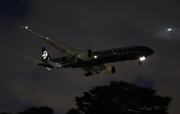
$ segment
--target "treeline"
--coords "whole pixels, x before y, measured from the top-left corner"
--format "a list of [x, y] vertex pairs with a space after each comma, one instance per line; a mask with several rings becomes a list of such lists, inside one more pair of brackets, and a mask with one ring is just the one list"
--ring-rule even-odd
[[[66, 114], [111, 114], [109, 113], [116, 114], [168, 114], [167, 110], [172, 98], [168, 97], [164, 97], [159, 95], [156, 95], [156, 90], [154, 90], [150, 88], [140, 87], [134, 84], [129, 83], [121, 81], [113, 81], [108, 85], [102, 86], [98, 86], [91, 88], [88, 92], [84, 92], [82, 97], [75, 97], [75, 99], [77, 107], [76, 109], [73, 108], [69, 110]], [[42, 107], [36, 108], [38, 107], [31, 107], [33, 108], [28, 108], [25, 110], [21, 112], [15, 113], [18, 114], [53, 114], [54, 112], [51, 108], [47, 107]], [[2, 112], [1, 114], [11, 114], [13, 113], [8, 113]]]
[[[45, 106], [44, 107], [42, 106], [38, 108], [36, 107], [27, 108], [26, 110], [22, 111], [21, 111], [15, 114], [53, 114], [54, 113], [53, 109], [50, 108]], [[4, 112], [0, 113], [1, 114], [12, 114], [14, 113], [9, 113]]]

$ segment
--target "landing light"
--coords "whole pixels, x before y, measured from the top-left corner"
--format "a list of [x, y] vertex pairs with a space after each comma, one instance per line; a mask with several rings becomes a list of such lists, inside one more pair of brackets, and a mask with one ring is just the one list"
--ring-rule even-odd
[[144, 61], [146, 58], [143, 56], [139, 58], [140, 61]]
[[98, 59], [97, 55], [94, 55], [95, 60], [97, 57]]
[[168, 28], [167, 30], [168, 32], [172, 31], [172, 28]]

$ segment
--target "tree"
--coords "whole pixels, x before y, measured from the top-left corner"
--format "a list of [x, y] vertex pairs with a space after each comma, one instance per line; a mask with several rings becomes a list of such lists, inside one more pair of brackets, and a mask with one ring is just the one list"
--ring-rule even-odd
[[1, 112], [0, 114], [13, 114], [11, 113]]
[[[53, 114], [54, 111], [50, 108], [48, 107], [43, 107], [41, 106], [40, 108], [34, 107], [28, 108], [22, 112], [21, 111], [18, 113], [15, 114]], [[0, 113], [1, 114], [13, 114], [11, 113], [7, 113], [4, 112]]]
[[50, 108], [46, 107], [42, 107], [38, 108], [37, 107], [33, 107], [31, 108], [27, 108], [24, 112], [20, 112], [17, 114], [53, 114], [54, 111]]
[[75, 100], [77, 104], [78, 108], [76, 109], [70, 109], [67, 114], [168, 114], [167, 112], [168, 106], [172, 99], [173, 98], [168, 97], [164, 97], [157, 95], [156, 96], [156, 91], [151, 89], [152, 88], [139, 87], [133, 84], [125, 82], [119, 81], [121, 82], [113, 81], [112, 81], [109, 86], [98, 86], [93, 88], [88, 92], [83, 92], [84, 96], [80, 97], [76, 97]]

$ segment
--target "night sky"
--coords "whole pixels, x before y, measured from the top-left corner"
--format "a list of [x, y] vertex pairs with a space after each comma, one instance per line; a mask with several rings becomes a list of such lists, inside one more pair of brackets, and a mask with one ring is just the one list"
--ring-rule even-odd
[[[75, 96], [82, 96], [83, 92], [87, 91], [92, 87], [99, 85], [108, 85], [110, 81], [116, 80], [119, 81], [124, 81], [136, 84], [143, 87], [151, 87], [157, 90], [157, 95], [168, 96], [173, 98], [168, 111], [171, 114], [176, 114], [180, 113], [180, 42], [180, 1], [176, 0], [90, 0], [92, 1], [84, 0], [0, 0], [0, 53], [1, 57], [0, 72], [0, 112], [11, 112], [13, 113], [25, 110], [27, 108], [34, 106], [47, 106], [52, 108], [57, 113], [65, 113], [72, 108], [76, 108]], [[138, 61], [130, 61], [107, 64], [108, 65], [112, 65], [116, 67], [116, 74], [106, 76], [105, 78], [101, 79], [99, 75], [94, 75], [90, 77], [84, 77], [85, 72], [80, 69], [73, 69], [71, 68], [58, 70], [54, 70], [50, 72], [44, 68], [38, 67], [32, 62], [25, 59], [23, 55], [28, 55], [41, 60], [41, 47], [45, 46], [52, 57], [58, 57], [65, 56], [36, 36], [20, 28], [21, 25], [27, 25], [32, 29], [51, 38], [64, 43], [81, 50], [90, 49], [94, 51], [127, 46], [136, 45], [148, 46], [156, 52], [145, 61], [142, 66], [138, 65]]]

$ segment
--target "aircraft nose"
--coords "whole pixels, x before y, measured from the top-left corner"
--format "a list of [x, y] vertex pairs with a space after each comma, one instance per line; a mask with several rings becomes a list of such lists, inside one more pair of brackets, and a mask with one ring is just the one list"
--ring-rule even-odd
[[151, 49], [151, 54], [155, 53], [153, 52], [155, 51]]
[[147, 48], [147, 54], [150, 55], [154, 53], [154, 50], [150, 49], [152, 48]]

